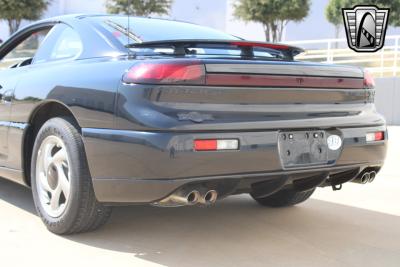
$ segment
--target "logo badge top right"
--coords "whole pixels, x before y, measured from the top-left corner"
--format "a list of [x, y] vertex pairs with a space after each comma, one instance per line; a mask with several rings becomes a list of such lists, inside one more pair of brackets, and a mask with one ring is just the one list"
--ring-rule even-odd
[[379, 8], [375, 6], [370, 6], [358, 5], [351, 9], [347, 8], [343, 8], [342, 10], [348, 45], [351, 49], [357, 52], [373, 52], [377, 51], [383, 47], [386, 32], [389, 13], [389, 9], [383, 8]]

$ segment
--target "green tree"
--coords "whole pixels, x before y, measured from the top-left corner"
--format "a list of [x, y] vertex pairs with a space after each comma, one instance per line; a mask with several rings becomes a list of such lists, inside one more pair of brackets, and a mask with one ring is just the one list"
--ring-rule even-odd
[[374, 0], [370, 1], [360, 0], [330, 0], [325, 10], [325, 15], [327, 20], [335, 26], [335, 34], [336, 38], [338, 38], [340, 30], [343, 26], [342, 8], [351, 8], [357, 5], [375, 5], [381, 8], [390, 8], [389, 20], [388, 21], [389, 25], [397, 27], [400, 26], [400, 0]]
[[264, 28], [266, 40], [272, 42], [277, 42], [281, 41], [284, 28], [289, 21], [295, 21], [297, 22], [303, 20], [308, 15], [310, 6], [310, 0], [239, 0], [234, 6], [234, 16], [245, 21], [252, 21], [261, 23]]
[[169, 14], [169, 13], [173, 0], [108, 0], [106, 7], [108, 12], [114, 14], [128, 14], [138, 16], [147, 16], [151, 14], [165, 15]]
[[347, 0], [331, 0], [326, 7], [325, 11], [325, 15], [328, 21], [334, 25], [335, 29], [335, 38], [339, 38], [339, 36], [340, 30], [343, 24], [342, 13], [342, 8], [345, 7], [344, 2], [349, 1]]
[[0, 20], [6, 20], [8, 24], [10, 35], [18, 30], [22, 20], [35, 20], [39, 19], [47, 8], [49, 1], [47, 0], [0, 0]]

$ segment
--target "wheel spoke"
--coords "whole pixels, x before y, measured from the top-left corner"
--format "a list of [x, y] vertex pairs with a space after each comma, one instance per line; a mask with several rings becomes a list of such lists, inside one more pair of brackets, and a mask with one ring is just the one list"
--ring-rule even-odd
[[49, 196], [46, 192], [42, 191], [44, 192], [38, 193], [40, 194], [39, 197], [43, 203], [46, 203], [44, 204], [48, 205], [50, 204], [50, 200]]
[[65, 149], [65, 148], [62, 147], [59, 151], [55, 153], [56, 154], [52, 157], [52, 161], [54, 164], [58, 164], [66, 160], [67, 158], [67, 153]]
[[60, 186], [59, 186], [52, 192], [50, 202], [50, 206], [53, 211], [55, 211], [59, 208], [60, 204], [60, 200], [61, 194], [62, 191]]
[[66, 175], [63, 167], [62, 164], [57, 164], [57, 169], [59, 182], [59, 186], [61, 187], [62, 192], [63, 192], [66, 199], [66, 201], [69, 197], [70, 191], [70, 183], [68, 178]]
[[48, 192], [51, 192], [52, 191], [48, 183], [48, 181], [46, 176], [42, 171], [39, 175], [39, 180], [42, 186], [42, 188]]
[[44, 153], [43, 156], [44, 171], [47, 172], [49, 167], [52, 162], [51, 150], [53, 149], [54, 145], [55, 144], [49, 143], [45, 146], [43, 153]]

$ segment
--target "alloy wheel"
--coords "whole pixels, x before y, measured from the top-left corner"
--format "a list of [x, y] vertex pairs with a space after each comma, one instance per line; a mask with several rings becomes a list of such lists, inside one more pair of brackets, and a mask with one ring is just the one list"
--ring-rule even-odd
[[46, 213], [51, 217], [56, 218], [61, 216], [67, 207], [70, 196], [71, 183], [70, 174], [70, 163], [68, 153], [64, 142], [59, 137], [51, 135], [45, 138], [40, 146], [36, 163], [36, 184], [40, 203]]

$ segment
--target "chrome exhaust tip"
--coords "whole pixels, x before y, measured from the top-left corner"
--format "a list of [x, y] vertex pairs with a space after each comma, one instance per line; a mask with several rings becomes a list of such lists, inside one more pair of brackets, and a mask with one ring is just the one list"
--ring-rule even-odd
[[367, 172], [363, 174], [360, 180], [361, 184], [367, 184], [365, 183], [369, 182], [370, 178], [370, 173]]
[[186, 200], [188, 205], [194, 205], [198, 203], [200, 199], [200, 193], [196, 190], [194, 190], [190, 192], [186, 195]]
[[187, 193], [185, 193], [181, 191], [179, 191], [157, 202], [153, 203], [153, 205], [163, 207], [177, 207], [181, 206], [194, 205], [198, 203], [200, 201], [201, 197], [201, 196], [199, 192], [200, 191], [194, 190]]
[[368, 181], [369, 183], [373, 182], [375, 178], [377, 173], [375, 171], [371, 171], [369, 174], [369, 176], [370, 176]]
[[204, 200], [205, 204], [214, 204], [216, 201], [218, 197], [218, 194], [216, 190], [209, 190], [204, 196]]

